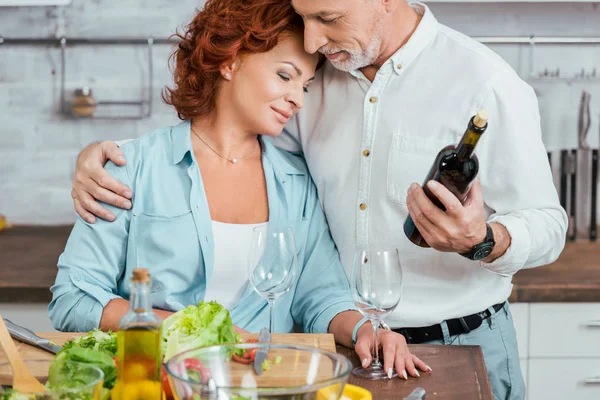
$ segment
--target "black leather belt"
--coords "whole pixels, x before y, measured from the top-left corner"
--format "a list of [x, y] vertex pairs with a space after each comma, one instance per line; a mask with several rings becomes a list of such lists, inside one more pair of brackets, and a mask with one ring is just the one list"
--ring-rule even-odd
[[[451, 319], [446, 321], [450, 336], [461, 334], [468, 333], [480, 327], [484, 320], [493, 315], [488, 309], [481, 312], [460, 318]], [[401, 328], [392, 330], [403, 335], [408, 343], [415, 344], [422, 343], [430, 341], [443, 339], [442, 329], [440, 324], [430, 326], [415, 328]], [[497, 312], [503, 308], [506, 302], [494, 305], [493, 309]]]

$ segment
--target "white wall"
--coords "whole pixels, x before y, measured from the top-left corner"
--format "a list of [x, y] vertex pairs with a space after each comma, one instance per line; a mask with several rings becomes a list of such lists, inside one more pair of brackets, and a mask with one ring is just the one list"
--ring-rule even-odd
[[[167, 67], [168, 46], [156, 45], [154, 52], [155, 69], [154, 112], [150, 119], [136, 121], [72, 120], [59, 115], [59, 80], [60, 52], [56, 47], [8, 46], [0, 44], [0, 213], [6, 214], [14, 223], [57, 224], [75, 221], [69, 191], [76, 154], [90, 141], [134, 137], [154, 128], [178, 121], [171, 110], [160, 102], [160, 88], [171, 81]], [[200, 0], [173, 1], [169, 0], [73, 0], [71, 5], [63, 7], [0, 7], [0, 37], [105, 36], [149, 37], [166, 38], [177, 27], [189, 20]], [[600, 36], [600, 8], [597, 3], [476, 4], [468, 3], [442, 4], [432, 2], [431, 7], [440, 22], [471, 35], [478, 36], [507, 35]], [[137, 100], [146, 88], [145, 79], [147, 72], [144, 46], [106, 47], [77, 47], [67, 49], [67, 88], [90, 86], [98, 100]], [[563, 73], [569, 74], [596, 67], [600, 76], [600, 46], [541, 46], [536, 52], [536, 70], [560, 68]], [[563, 119], [573, 118], [581, 88], [588, 87], [596, 101], [596, 118], [600, 112], [600, 84], [549, 84], [535, 84], [545, 102], [544, 106], [565, 114]], [[525, 76], [529, 69], [527, 46], [511, 45], [491, 46]], [[559, 133], [576, 136], [576, 125], [569, 124]], [[585, 230], [586, 218], [582, 215], [579, 226]], [[589, 134], [599, 136], [597, 131]]]

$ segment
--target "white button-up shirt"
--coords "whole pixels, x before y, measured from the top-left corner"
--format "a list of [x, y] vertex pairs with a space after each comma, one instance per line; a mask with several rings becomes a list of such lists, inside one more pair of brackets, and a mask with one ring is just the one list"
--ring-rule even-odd
[[[567, 217], [559, 202], [542, 140], [537, 100], [534, 92], [503, 59], [482, 44], [438, 23], [428, 8], [421, 3], [412, 4], [424, 17], [408, 42], [379, 69], [372, 84], [359, 70], [349, 73], [336, 70], [328, 63], [320, 70], [306, 97], [304, 109], [290, 122], [275, 144], [288, 150], [304, 152], [344, 266], [350, 278], [354, 254], [358, 247], [382, 241], [399, 249], [403, 274], [402, 300], [387, 321], [393, 327], [416, 327], [439, 323], [445, 319], [460, 317], [481, 311], [508, 298], [512, 290], [511, 276], [521, 269], [548, 264], [557, 258], [564, 246], [567, 223]], [[481, 108], [489, 111], [489, 126], [476, 148], [480, 164], [479, 177], [482, 185], [487, 222], [497, 222], [505, 226], [512, 238], [511, 246], [502, 257], [489, 264], [469, 260], [457, 254], [421, 248], [411, 243], [403, 233], [403, 224], [407, 216], [406, 192], [412, 182], [422, 183], [438, 151], [447, 144], [458, 143], [471, 117]]]

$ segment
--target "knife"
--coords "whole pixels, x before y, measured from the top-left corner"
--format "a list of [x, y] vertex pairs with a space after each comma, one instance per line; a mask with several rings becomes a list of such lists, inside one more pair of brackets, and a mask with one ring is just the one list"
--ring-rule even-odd
[[577, 182], [577, 150], [573, 149], [571, 152], [572, 156], [571, 158], [570, 173], [570, 215], [569, 232], [570, 230], [569, 240], [574, 241], [576, 240], [577, 232], [577, 223], [576, 219], [577, 217], [576, 208], [577, 200], [576, 202], [577, 194], [576, 184]]
[[567, 176], [568, 150], [561, 150], [560, 155], [560, 203], [563, 208], [568, 212], [567, 203]]
[[597, 221], [596, 217], [597, 207], [597, 198], [598, 176], [599, 152], [597, 148], [592, 151], [592, 166], [591, 199], [590, 226], [589, 237], [590, 241], [597, 241]]
[[[254, 369], [257, 375], [261, 375], [263, 371], [262, 364], [266, 360], [268, 351], [268, 347], [265, 347], [258, 350], [255, 355], [254, 365]], [[259, 343], [269, 343], [271, 340], [271, 335], [268, 328], [262, 328], [259, 335]]]
[[35, 333], [28, 329], [24, 327], [17, 325], [13, 323], [9, 320], [5, 318], [4, 321], [7, 328], [10, 334], [13, 338], [22, 342], [45, 350], [55, 354], [62, 349], [62, 346], [54, 345], [50, 340], [39, 337]]

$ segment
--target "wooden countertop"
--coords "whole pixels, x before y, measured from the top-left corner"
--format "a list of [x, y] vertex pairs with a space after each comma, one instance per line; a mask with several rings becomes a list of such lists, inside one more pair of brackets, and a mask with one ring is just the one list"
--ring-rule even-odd
[[552, 264], [531, 269], [523, 269], [512, 278], [514, 286], [510, 301], [515, 302], [600, 302], [600, 242], [583, 241], [568, 242], [558, 260]]
[[[71, 230], [71, 226], [44, 227], [40, 226], [17, 226], [0, 233], [0, 302], [50, 302], [51, 296], [49, 289], [55, 280], [57, 259], [63, 250]], [[568, 242], [560, 257], [555, 263], [545, 266], [521, 271], [513, 277], [514, 289], [510, 299], [513, 302], [600, 302], [600, 242]]]
[[[492, 400], [493, 397], [482, 352], [480, 346], [413, 345], [409, 345], [410, 351], [429, 365], [432, 369], [432, 373], [422, 373], [420, 378], [399, 379], [372, 381], [361, 379], [351, 375], [348, 383], [366, 388], [373, 394], [373, 400], [384, 400], [401, 399], [409, 395], [415, 388], [420, 387], [424, 388], [428, 399], [462, 400], [467, 399]], [[337, 352], [344, 355], [350, 359], [354, 366], [360, 366], [360, 361], [353, 350], [337, 345]]]
[[34, 226], [15, 226], [9, 229], [0, 232], [0, 302], [23, 303], [30, 303], [39, 302], [48, 303], [51, 299], [49, 288], [53, 285], [57, 272], [57, 261], [59, 256], [63, 251], [73, 226], [56, 226], [52, 227]]

